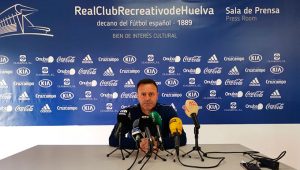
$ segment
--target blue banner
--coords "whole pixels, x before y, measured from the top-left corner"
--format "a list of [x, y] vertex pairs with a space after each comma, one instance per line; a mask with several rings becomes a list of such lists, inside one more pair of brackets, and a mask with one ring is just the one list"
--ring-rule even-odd
[[200, 105], [199, 120], [201, 124], [215, 124], [300, 123], [300, 116], [297, 112], [300, 94], [296, 87], [299, 83], [299, 33], [300, 28], [298, 7], [300, 2], [293, 0], [287, 1], [273, 0], [257, 1], [243, 1], [229, 0], [221, 2], [217, 0], [147, 1], [134, 0], [122, 1], [86, 1], [82, 0], [72, 1], [12, 1], [1, 2], [0, 9], [0, 125], [26, 126], [63, 125], [101, 125], [114, 124], [116, 120], [116, 113], [121, 109], [137, 103], [136, 94], [136, 83], [143, 78], [152, 78], [157, 82], [159, 89], [159, 102], [173, 106], [184, 123], [192, 123], [191, 119], [186, 116], [182, 108], [186, 99], [193, 99]]

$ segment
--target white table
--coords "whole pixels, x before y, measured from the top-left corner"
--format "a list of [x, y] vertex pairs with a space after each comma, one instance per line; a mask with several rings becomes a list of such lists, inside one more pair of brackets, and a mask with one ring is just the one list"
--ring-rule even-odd
[[[124, 160], [121, 159], [121, 152], [118, 150], [109, 157], [105, 156], [115, 148], [102, 145], [38, 145], [9, 157], [2, 160], [0, 160], [0, 170], [103, 170], [128, 169], [132, 163], [137, 152], [135, 150], [132, 155]], [[163, 161], [159, 159], [154, 160], [154, 156], [152, 156], [143, 169], [146, 170], [171, 170], [194, 169], [182, 166], [178, 161], [173, 162], [173, 156], [166, 156], [167, 152], [161, 151], [158, 154], [167, 159], [167, 161]], [[213, 169], [220, 170], [236, 170], [243, 169], [240, 165], [241, 160], [250, 161], [249, 157], [238, 154], [211, 154], [208, 156], [224, 156], [225, 159], [220, 166]], [[249, 151], [249, 149], [239, 144], [207, 144], [203, 145], [199, 145], [204, 152], [211, 152], [220, 151], [224, 152], [229, 151]], [[217, 160], [209, 159], [204, 157], [204, 162], [201, 161], [196, 151], [191, 153], [192, 158], [186, 157], [180, 158], [183, 163], [191, 165], [202, 166], [209, 166], [214, 165], [219, 161]], [[280, 163], [280, 170], [292, 170], [295, 169], [284, 164]], [[192, 149], [193, 145], [188, 145], [181, 148], [182, 151], [188, 151]], [[145, 161], [145, 160], [140, 164], [135, 163], [132, 169], [134, 170], [139, 169]], [[143, 154], [139, 154], [138, 160], [142, 159]]]

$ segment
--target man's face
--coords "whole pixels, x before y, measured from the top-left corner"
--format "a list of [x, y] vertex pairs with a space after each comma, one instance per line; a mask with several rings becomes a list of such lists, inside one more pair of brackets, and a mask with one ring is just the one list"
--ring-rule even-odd
[[140, 84], [140, 85], [137, 90], [137, 97], [140, 104], [141, 108], [144, 113], [148, 115], [152, 110], [155, 106], [158, 100], [158, 94], [156, 86], [152, 84]]

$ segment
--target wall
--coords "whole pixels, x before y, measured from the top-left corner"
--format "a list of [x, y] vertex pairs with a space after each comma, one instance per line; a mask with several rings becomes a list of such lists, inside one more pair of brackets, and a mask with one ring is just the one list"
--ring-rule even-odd
[[[299, 124], [264, 124], [260, 125], [202, 125], [199, 134], [199, 144], [215, 144], [238, 143], [258, 151], [271, 157], [277, 157], [284, 149], [288, 152], [281, 161], [300, 170], [300, 163], [298, 160], [300, 156], [300, 149], [298, 146], [300, 142]], [[45, 126], [37, 127], [28, 126], [22, 127], [14, 126], [12, 127], [0, 127], [1, 140], [0, 141], [0, 159], [4, 158], [36, 145], [62, 145], [64, 144], [69, 145], [73, 144], [82, 145], [103, 145], [108, 144], [108, 137], [113, 126], [56, 126], [50, 127]], [[188, 138], [188, 143], [194, 143], [193, 130], [193, 125], [185, 125], [184, 128], [186, 130]]]

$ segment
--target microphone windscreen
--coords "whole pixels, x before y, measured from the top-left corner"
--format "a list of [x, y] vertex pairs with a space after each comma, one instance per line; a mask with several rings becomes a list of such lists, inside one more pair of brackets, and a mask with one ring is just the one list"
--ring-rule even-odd
[[132, 136], [134, 136], [140, 134], [141, 134], [141, 130], [137, 127], [135, 128], [133, 128], [132, 131]]
[[133, 125], [133, 128], [139, 127], [139, 119], [136, 119], [133, 123], [132, 127]]
[[193, 100], [186, 100], [185, 105], [185, 109], [184, 109], [187, 116], [190, 117], [191, 117], [191, 116], [194, 112], [197, 116], [199, 108], [197, 103]]
[[124, 134], [129, 131], [132, 127], [132, 123], [130, 115], [128, 110], [124, 109], [123, 109], [121, 110], [120, 110], [117, 116], [117, 122], [120, 124], [122, 124], [121, 130], [122, 134]]
[[145, 132], [145, 127], [152, 127], [152, 121], [149, 116], [144, 115], [142, 116], [141, 117], [139, 121], [139, 126], [142, 131]]
[[182, 128], [182, 123], [181, 119], [177, 117], [172, 117], [174, 118], [170, 119], [169, 124], [169, 128], [172, 135], [173, 135], [177, 133], [180, 135], [182, 134], [182, 132], [183, 126]]
[[150, 117], [154, 123], [160, 126], [161, 128], [162, 124], [162, 119], [158, 112], [154, 111], [150, 113]]
[[128, 111], [123, 109], [121, 110], [120, 110], [117, 117], [118, 121], [118, 122], [122, 122], [125, 123], [128, 119], [129, 121], [128, 112]]
[[117, 121], [120, 122], [121, 122], [125, 124], [130, 122], [129, 114], [127, 110], [123, 109], [121, 110], [120, 110], [117, 116]]
[[134, 127], [131, 132], [132, 136], [133, 137], [135, 141], [139, 142], [141, 137], [141, 129], [140, 131], [139, 127]]

